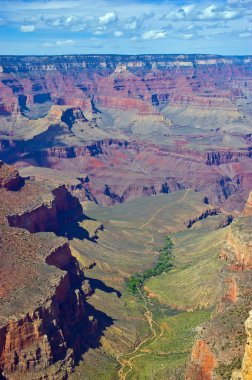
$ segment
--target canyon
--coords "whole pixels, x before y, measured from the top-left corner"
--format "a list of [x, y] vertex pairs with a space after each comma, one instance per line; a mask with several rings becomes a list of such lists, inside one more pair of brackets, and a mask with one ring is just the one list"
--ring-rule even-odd
[[[88, 307], [87, 298], [92, 292], [78, 263], [72, 253], [67, 239], [60, 236], [59, 219], [61, 228], [75, 223], [80, 218], [84, 217], [80, 203], [63, 186], [54, 188], [51, 184], [23, 180], [19, 175], [18, 171], [0, 161], [0, 226], [0, 246], [1, 262], [0, 279], [1, 283], [0, 290], [1, 315], [0, 328], [0, 368], [1, 378], [20, 379], [59, 379], [68, 378], [67, 374], [72, 371], [80, 356], [88, 347], [87, 337], [99, 335], [97, 325], [98, 321], [91, 315]], [[57, 363], [53, 368], [52, 363]]]
[[[252, 233], [252, 56], [181, 55], [70, 55], [65, 56], [0, 56], [0, 175], [0, 379], [61, 380], [100, 379], [223, 380], [251, 380]], [[138, 296], [129, 293], [124, 284], [130, 276], [151, 268], [157, 261], [166, 235], [173, 240], [172, 270], [146, 280]]]
[[[136, 197], [168, 192], [183, 188], [192, 188], [198, 191], [204, 190], [213, 203], [226, 204], [227, 209], [242, 210], [251, 186], [251, 132], [252, 66], [251, 57], [233, 57], [185, 55], [109, 56], [81, 56], [0, 57], [0, 95], [0, 158], [11, 164], [15, 163], [19, 167], [27, 167], [34, 171], [38, 168], [49, 168], [72, 173], [72, 184], [79, 178], [78, 191], [81, 200], [88, 199], [106, 205], [127, 201]], [[122, 174], [119, 182], [113, 167], [115, 164]]]

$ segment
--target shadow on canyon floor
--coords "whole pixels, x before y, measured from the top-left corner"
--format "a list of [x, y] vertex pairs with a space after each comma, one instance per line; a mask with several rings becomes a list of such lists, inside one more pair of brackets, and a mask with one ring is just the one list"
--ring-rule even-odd
[[88, 231], [79, 224], [85, 220], [95, 220], [86, 216], [84, 218], [84, 216], [80, 218], [79, 218], [72, 222], [68, 223], [63, 223], [61, 224], [62, 226], [58, 232], [57, 231], [55, 235], [67, 238], [69, 240], [77, 239], [82, 240], [86, 239], [87, 240], [91, 242], [96, 243], [97, 238], [95, 237], [90, 237]]
[[85, 353], [91, 348], [93, 349], [101, 347], [101, 339], [104, 334], [105, 330], [111, 326], [114, 322], [110, 316], [103, 312], [94, 308], [92, 305], [87, 302], [85, 305], [86, 311], [86, 320], [76, 326], [76, 335], [81, 337], [80, 342], [76, 345], [75, 343], [69, 345], [73, 350], [73, 358], [76, 366], [81, 360], [85, 360]]
[[98, 279], [93, 278], [85, 277], [89, 282], [92, 289], [95, 293], [96, 288], [97, 289], [107, 293], [112, 293], [116, 294], [118, 298], [121, 298], [121, 292], [114, 288], [106, 285], [104, 282]]

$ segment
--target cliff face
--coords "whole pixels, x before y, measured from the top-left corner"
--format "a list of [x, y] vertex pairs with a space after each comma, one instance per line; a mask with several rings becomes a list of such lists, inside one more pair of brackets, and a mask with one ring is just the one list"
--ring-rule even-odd
[[188, 367], [185, 378], [187, 380], [213, 380], [213, 371], [216, 366], [216, 360], [213, 354], [210, 350], [206, 342], [202, 340], [198, 340], [194, 345], [191, 357], [191, 361]]
[[[46, 231], [58, 227], [57, 221], [64, 223], [66, 217], [70, 220], [80, 215], [82, 209], [78, 201], [69, 194], [64, 187], [56, 188], [51, 194], [49, 185], [28, 180], [24, 182], [22, 187], [14, 188], [14, 181], [10, 189], [7, 185], [9, 178], [18, 178], [18, 172], [14, 169], [5, 165], [0, 166], [0, 176], [4, 185], [0, 187], [0, 258], [1, 262], [0, 275], [0, 306], [1, 310], [0, 325], [0, 377], [4, 379], [37, 379], [66, 379], [73, 369], [75, 364], [87, 347], [87, 339], [96, 329], [96, 321], [89, 314], [83, 282], [85, 277], [76, 260], [72, 255], [67, 241], [52, 234], [38, 231]], [[14, 227], [9, 226], [8, 219], [11, 204], [13, 211], [27, 210], [19, 213], [19, 218], [11, 220], [17, 221]], [[38, 205], [46, 200], [47, 206]], [[70, 218], [67, 214], [70, 207]]]
[[[76, 179], [88, 175], [91, 181], [76, 192], [80, 199], [91, 199], [98, 203], [109, 205], [135, 198], [189, 187], [206, 193], [212, 203], [224, 205], [230, 211], [241, 211], [252, 183], [251, 138], [250, 134], [251, 117], [250, 108], [252, 97], [252, 57], [229, 57], [192, 55], [100, 56], [85, 56], [40, 57], [0, 57], [0, 158], [10, 163], [16, 163], [21, 167], [30, 166], [58, 169], [64, 174], [71, 172]], [[123, 174], [118, 182], [117, 172]]]
[[227, 261], [233, 271], [236, 271], [248, 269], [252, 269], [252, 249], [251, 228], [252, 222], [250, 217], [245, 218], [241, 218], [235, 221], [231, 227], [228, 236], [227, 241], [223, 249], [221, 254], [221, 258]]
[[226, 265], [222, 271], [223, 295], [219, 302], [210, 322], [201, 331], [193, 349], [190, 362], [187, 369], [187, 380], [224, 379], [240, 380], [248, 380], [252, 378], [251, 323], [251, 313], [245, 324], [247, 336], [247, 345], [243, 327], [248, 312], [251, 308], [252, 296], [251, 292], [252, 270], [252, 235], [251, 231], [252, 221], [251, 215], [246, 217], [242, 216], [233, 221], [227, 228], [227, 238], [219, 258], [226, 261]]
[[18, 214], [13, 214], [8, 216], [8, 221], [10, 226], [24, 228], [31, 232], [31, 233], [43, 231], [48, 231], [59, 232], [63, 225], [66, 225], [82, 216], [82, 208], [77, 198], [73, 197], [63, 185], [51, 191], [52, 193], [52, 199], [36, 206], [30, 210], [24, 211]]
[[[124, 202], [131, 199], [161, 193], [167, 193], [186, 188], [191, 188], [197, 191], [204, 191], [210, 202], [220, 205], [225, 205], [227, 209], [231, 211], [235, 209], [241, 211], [244, 207], [245, 199], [252, 183], [252, 176], [249, 171], [251, 160], [248, 149], [228, 151], [222, 151], [218, 152], [219, 162], [209, 164], [210, 152], [198, 151], [177, 146], [169, 146], [143, 141], [129, 141], [114, 139], [104, 139], [90, 143], [86, 143], [79, 146], [56, 146], [40, 149], [40, 144], [31, 148], [28, 143], [19, 143], [15, 149], [16, 158], [22, 156], [21, 165], [36, 165], [31, 172], [34, 178], [38, 174], [37, 166], [55, 169], [58, 176], [61, 171], [63, 177], [72, 173], [73, 182], [80, 181], [74, 192], [81, 200], [88, 199], [106, 205]], [[122, 174], [118, 180], [118, 169]], [[88, 178], [83, 174], [88, 172]], [[31, 153], [27, 154], [27, 150], [31, 150]]]
[[14, 191], [20, 189], [24, 182], [22, 178], [20, 176], [17, 170], [14, 168], [6, 166], [1, 160], [0, 162], [0, 188], [3, 188], [8, 190], [12, 190]]
[[[50, 57], [0, 57], [1, 77], [1, 114], [20, 113], [33, 116], [35, 112], [40, 113], [42, 106], [54, 104], [86, 107], [91, 96], [97, 104], [104, 107], [129, 108], [136, 108], [140, 113], [153, 114], [157, 113], [156, 106], [167, 105], [183, 107], [191, 106], [205, 108], [236, 110], [235, 101], [244, 97], [244, 91], [250, 90], [250, 81], [246, 85], [246, 89], [238, 74], [245, 78], [251, 73], [251, 57], [229, 57], [190, 55], [178, 56], [172, 55], [120, 56], [80, 56]], [[231, 86], [230, 77], [234, 81], [237, 75], [236, 83]], [[67, 91], [61, 91], [64, 82], [67, 87]], [[56, 77], [57, 81], [50, 80], [51, 76]], [[216, 77], [219, 83], [216, 85]]]

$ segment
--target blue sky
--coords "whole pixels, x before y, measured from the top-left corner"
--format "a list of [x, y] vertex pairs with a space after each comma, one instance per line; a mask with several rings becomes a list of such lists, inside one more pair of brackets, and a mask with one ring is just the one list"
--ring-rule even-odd
[[252, 0], [224, 0], [218, 1], [170, 0], [44, 0], [0, 0], [0, 54], [98, 54], [107, 53], [130, 54], [159, 53], [167, 54], [172, 53], [194, 53], [237, 54], [241, 55], [252, 54]]

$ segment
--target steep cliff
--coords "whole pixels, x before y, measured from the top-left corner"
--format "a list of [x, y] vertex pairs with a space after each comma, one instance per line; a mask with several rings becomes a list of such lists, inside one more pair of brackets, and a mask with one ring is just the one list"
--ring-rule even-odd
[[252, 242], [251, 235], [252, 217], [247, 217], [245, 218], [238, 218], [231, 226], [228, 235], [227, 241], [223, 249], [221, 254], [221, 258], [227, 261], [230, 266], [231, 270], [236, 271], [248, 269], [252, 269]]
[[[248, 313], [251, 308], [252, 296], [251, 292], [252, 270], [252, 235], [251, 230], [252, 224], [252, 220], [251, 216], [241, 216], [226, 227], [227, 233], [227, 239], [222, 249], [219, 259], [224, 260], [226, 264], [222, 272], [223, 294], [214, 312], [210, 321], [200, 332], [197, 340], [194, 346], [190, 362], [187, 369], [187, 380], [226, 379], [239, 380], [250, 380], [252, 375], [251, 362], [251, 349], [250, 345], [251, 335], [251, 316], [246, 322], [247, 344], [245, 344], [246, 338], [243, 326]], [[202, 340], [207, 349], [199, 348]], [[205, 364], [210, 363], [210, 368]], [[204, 354], [206, 350], [208, 354]], [[238, 369], [242, 366], [242, 370]]]
[[[86, 350], [88, 337], [96, 331], [96, 321], [90, 314], [87, 304], [84, 282], [84, 274], [80, 269], [77, 261], [72, 255], [67, 240], [46, 232], [36, 233], [42, 231], [54, 230], [59, 231], [59, 224], [80, 216], [82, 209], [78, 201], [69, 194], [64, 187], [59, 187], [53, 190], [51, 185], [27, 180], [19, 188], [18, 171], [1, 163], [0, 172], [1, 181], [0, 192], [0, 305], [1, 309], [0, 328], [0, 377], [4, 379], [31, 379], [35, 380], [48, 379], [66, 379], [73, 370], [75, 364]], [[19, 219], [11, 219], [16, 221], [13, 228], [8, 222], [10, 211], [19, 211]]]
[[[64, 176], [70, 172], [77, 178], [89, 177], [91, 181], [76, 193], [81, 199], [88, 199], [107, 205], [161, 192], [168, 192], [182, 188], [192, 188], [198, 191], [204, 191], [212, 202], [236, 213], [241, 212], [252, 183], [251, 136], [252, 57], [225, 57], [210, 55], [155, 55], [121, 56], [98, 55], [92, 56], [74, 56], [26, 57], [0, 57], [0, 158], [9, 163], [16, 163], [21, 167], [43, 167], [61, 170]], [[117, 172], [123, 174], [118, 182]]]

